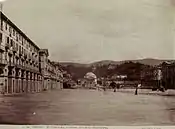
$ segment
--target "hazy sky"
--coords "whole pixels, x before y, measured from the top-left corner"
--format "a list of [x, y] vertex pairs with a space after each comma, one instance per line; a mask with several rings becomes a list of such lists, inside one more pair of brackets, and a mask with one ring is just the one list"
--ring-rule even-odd
[[85, 63], [101, 60], [123, 60], [128, 59], [151, 58], [173, 58], [174, 54], [173, 55], [174, 29], [174, 11], [173, 0], [7, 0], [4, 4], [3, 10], [5, 14], [35, 42], [40, 48], [48, 48], [50, 53], [50, 59], [58, 61], [71, 61]]

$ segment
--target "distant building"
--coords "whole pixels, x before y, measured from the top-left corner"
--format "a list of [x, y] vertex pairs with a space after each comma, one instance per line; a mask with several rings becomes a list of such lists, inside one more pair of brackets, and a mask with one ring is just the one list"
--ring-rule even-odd
[[47, 89], [62, 88], [63, 88], [62, 81], [62, 75], [60, 70], [58, 69], [60, 68], [48, 59], [49, 54], [47, 49], [41, 49], [39, 50], [40, 66], [40, 71], [43, 77], [43, 83], [44, 83], [43, 85], [45, 90]]
[[162, 82], [166, 89], [175, 89], [175, 62], [164, 62], [161, 64], [162, 68]]
[[94, 73], [90, 72], [86, 73], [86, 75], [84, 77], [85, 81], [86, 85], [85, 83], [86, 87], [92, 88], [90, 87], [95, 87], [97, 84], [97, 77]]

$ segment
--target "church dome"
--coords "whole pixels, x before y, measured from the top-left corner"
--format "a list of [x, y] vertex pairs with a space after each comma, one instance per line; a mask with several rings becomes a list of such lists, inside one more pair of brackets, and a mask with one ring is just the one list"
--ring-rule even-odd
[[92, 80], [97, 79], [97, 77], [94, 73], [90, 72], [86, 73], [86, 75], [84, 77], [84, 78]]

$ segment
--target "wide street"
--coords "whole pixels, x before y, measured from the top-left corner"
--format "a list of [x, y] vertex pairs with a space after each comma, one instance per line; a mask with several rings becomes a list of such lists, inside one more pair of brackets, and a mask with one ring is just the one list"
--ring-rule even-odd
[[175, 125], [175, 99], [172, 95], [168, 97], [164, 96], [140, 95], [136, 96], [134, 94], [108, 91], [86, 90], [77, 89], [75, 90], [69, 90], [61, 89], [63, 90], [52, 91], [48, 91], [41, 93], [32, 94], [15, 96], [16, 97], [0, 97], [0, 120], [1, 124], [54, 124], [81, 125], [113, 125], [117, 126], [122, 125]]

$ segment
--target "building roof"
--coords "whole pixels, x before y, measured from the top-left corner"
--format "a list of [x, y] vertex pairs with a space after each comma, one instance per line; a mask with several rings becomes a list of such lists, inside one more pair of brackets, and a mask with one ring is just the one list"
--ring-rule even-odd
[[25, 36], [27, 35], [23, 33], [22, 30], [19, 29], [10, 19], [5, 16], [5, 13], [4, 15], [1, 11], [0, 14], [1, 12], [1, 18], [4, 20], [12, 27], [22, 36], [27, 40], [28, 40], [29, 44], [30, 43], [39, 50], [40, 48], [27, 36]]
[[86, 73], [86, 74], [84, 78], [89, 79], [96, 79], [97, 77], [94, 73], [90, 72]]
[[49, 54], [48, 49], [40, 49], [39, 53], [40, 52], [41, 53], [45, 53], [47, 57], [48, 55], [49, 57]]

